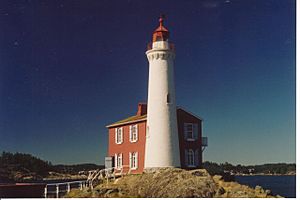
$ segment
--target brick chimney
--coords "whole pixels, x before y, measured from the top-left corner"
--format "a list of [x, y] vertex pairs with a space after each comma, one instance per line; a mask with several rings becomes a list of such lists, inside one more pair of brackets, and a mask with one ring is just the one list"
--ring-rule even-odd
[[145, 103], [139, 103], [138, 106], [138, 110], [136, 115], [139, 116], [141, 116], [147, 114], [147, 104]]

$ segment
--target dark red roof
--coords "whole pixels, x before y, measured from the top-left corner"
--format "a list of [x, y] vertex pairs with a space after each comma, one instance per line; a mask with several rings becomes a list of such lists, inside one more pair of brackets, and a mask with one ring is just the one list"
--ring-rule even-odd
[[167, 41], [169, 38], [169, 32], [163, 25], [164, 18], [162, 15], [159, 20], [159, 27], [154, 31], [153, 36], [153, 42], [160, 41]]
[[[112, 124], [105, 126], [108, 128], [119, 126], [127, 124], [139, 122], [148, 120], [147, 119], [147, 114], [145, 114], [141, 116], [135, 115], [124, 119], [116, 122]], [[190, 112], [185, 109], [184, 109], [181, 107], [177, 106], [177, 110], [181, 110], [201, 120], [201, 121], [204, 120], [200, 117]]]

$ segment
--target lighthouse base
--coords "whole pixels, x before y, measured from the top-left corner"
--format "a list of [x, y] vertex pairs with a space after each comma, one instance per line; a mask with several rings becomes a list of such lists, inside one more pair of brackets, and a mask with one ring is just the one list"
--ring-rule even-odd
[[175, 169], [182, 170], [179, 165], [178, 167], [171, 166], [167, 167], [153, 167], [145, 168], [144, 171], [146, 173], [154, 173], [161, 170], [173, 169], [173, 170]]

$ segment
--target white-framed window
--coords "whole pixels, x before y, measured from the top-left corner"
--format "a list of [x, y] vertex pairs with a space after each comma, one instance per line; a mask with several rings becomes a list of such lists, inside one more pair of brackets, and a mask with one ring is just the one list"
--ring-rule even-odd
[[191, 149], [189, 149], [188, 152], [188, 166], [195, 166], [195, 158], [194, 151]]
[[185, 125], [186, 127], [185, 132], [186, 130], [187, 139], [194, 139], [193, 124], [191, 123], [186, 123]]
[[199, 163], [200, 159], [199, 154], [199, 149], [185, 149], [185, 165], [188, 167], [196, 167], [200, 165], [202, 163]]
[[123, 162], [123, 157], [122, 153], [118, 153], [120, 154], [115, 154], [115, 167], [118, 169], [122, 168]]
[[188, 149], [187, 152], [186, 160], [187, 158], [186, 162], [188, 167], [194, 167], [195, 165], [195, 155], [193, 150], [192, 149]]
[[123, 142], [123, 127], [119, 127], [121, 128], [115, 128], [115, 143], [118, 144], [122, 144]]
[[138, 152], [130, 152], [129, 155], [129, 165], [131, 169], [137, 169], [138, 167]]
[[131, 125], [130, 128], [129, 132], [130, 138], [130, 142], [137, 142], [138, 140], [138, 124], [134, 125]]
[[185, 140], [190, 141], [196, 141], [194, 140], [198, 139], [198, 124], [196, 123], [184, 123], [184, 136]]

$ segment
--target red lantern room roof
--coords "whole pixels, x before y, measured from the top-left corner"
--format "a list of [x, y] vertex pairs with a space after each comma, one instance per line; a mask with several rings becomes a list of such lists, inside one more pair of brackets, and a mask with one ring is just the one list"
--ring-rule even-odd
[[153, 42], [160, 41], [168, 41], [169, 37], [169, 32], [163, 25], [164, 17], [162, 14], [159, 20], [159, 27], [154, 31], [153, 36]]

